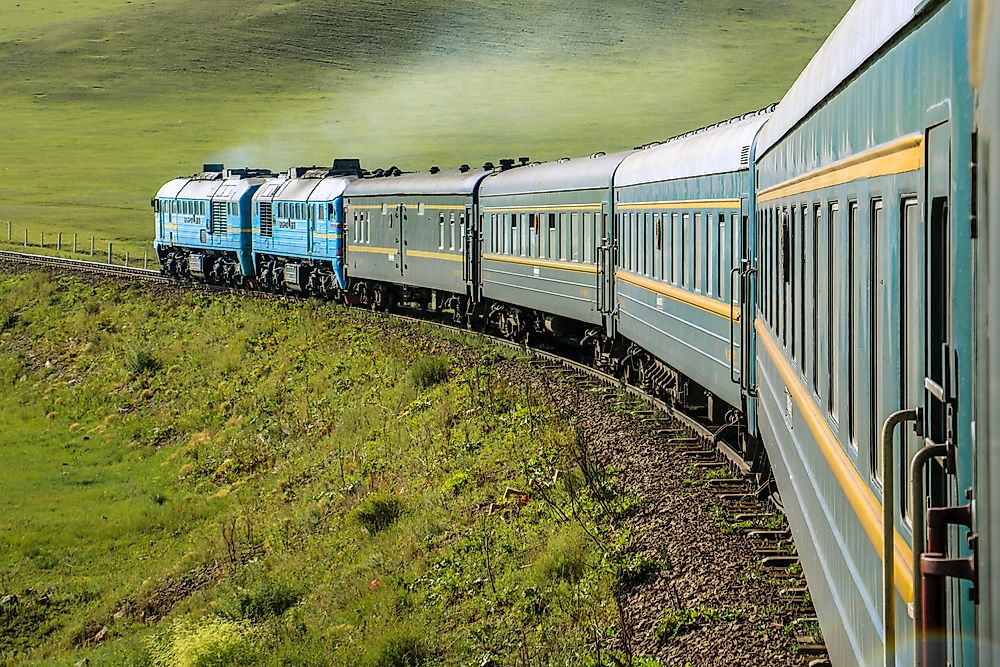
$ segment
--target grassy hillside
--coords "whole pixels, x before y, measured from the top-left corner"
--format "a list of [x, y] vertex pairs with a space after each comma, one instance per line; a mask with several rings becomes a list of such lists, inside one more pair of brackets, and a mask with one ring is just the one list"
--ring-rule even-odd
[[611, 525], [629, 506], [607, 477], [597, 487], [578, 469], [576, 428], [540, 397], [510, 383], [503, 370], [510, 362], [493, 348], [461, 346], [440, 332], [315, 304], [290, 304], [141, 291], [39, 275], [0, 275], [0, 466], [4, 471], [0, 508], [0, 664], [216, 665], [225, 664], [385, 666], [418, 664], [400, 656], [422, 656], [435, 665], [574, 664], [614, 643], [617, 623], [612, 592], [614, 583], [651, 564], [620, 549], [624, 536]]
[[849, 6], [850, 0], [818, 4], [801, 0], [644, 0], [619, 4], [595, 0], [464, 0], [445, 4], [428, 0], [295, 0], [279, 3], [185, 0], [0, 0], [0, 113], [5, 138], [0, 144], [0, 241], [6, 240], [6, 220], [13, 221], [15, 239], [26, 224], [33, 231], [72, 231], [120, 241], [122, 249], [145, 250], [151, 235], [148, 199], [165, 179], [192, 172], [205, 160], [283, 168], [293, 163], [326, 163], [334, 156], [359, 156], [370, 167], [393, 165], [413, 169], [522, 155], [540, 159], [629, 147], [775, 102]]

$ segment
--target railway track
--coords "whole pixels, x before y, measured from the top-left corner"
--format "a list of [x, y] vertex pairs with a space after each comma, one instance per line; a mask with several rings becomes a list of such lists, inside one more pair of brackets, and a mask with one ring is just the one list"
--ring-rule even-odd
[[[487, 333], [469, 330], [462, 326], [420, 315], [420, 311], [391, 313], [376, 311], [382, 317], [422, 324], [429, 324], [482, 337], [497, 345], [518, 349], [530, 356], [532, 365], [551, 371], [567, 373], [594, 388], [603, 388], [609, 398], [623, 392], [650, 407], [641, 416], [663, 435], [677, 434], [677, 428], [658, 429], [658, 425], [672, 420], [690, 435], [670, 444], [682, 448], [684, 456], [696, 467], [708, 469], [728, 468], [733, 473], [726, 477], [715, 476], [708, 482], [734, 514], [736, 521], [760, 516], [761, 501], [770, 504], [774, 511], [784, 513], [780, 498], [759, 482], [754, 472], [753, 462], [745, 459], [723, 437], [730, 424], [720, 427], [707, 425], [678, 406], [668, 403], [608, 373], [560, 354], [556, 351], [527, 346]], [[169, 284], [190, 287], [210, 292], [296, 302], [300, 297], [275, 294], [253, 290], [192, 283], [187, 285], [160, 275], [158, 271], [68, 258], [7, 251], [0, 251], [0, 261], [23, 265], [126, 278], [148, 283]], [[761, 568], [775, 578], [781, 578], [789, 567], [798, 562], [791, 536], [787, 530], [764, 530], [748, 528], [746, 532], [761, 560]], [[795, 623], [815, 623], [815, 615], [804, 588], [794, 585], [778, 592], [802, 615]], [[813, 643], [807, 636], [797, 637], [799, 654], [810, 658], [809, 667], [822, 667], [829, 664], [824, 645]]]

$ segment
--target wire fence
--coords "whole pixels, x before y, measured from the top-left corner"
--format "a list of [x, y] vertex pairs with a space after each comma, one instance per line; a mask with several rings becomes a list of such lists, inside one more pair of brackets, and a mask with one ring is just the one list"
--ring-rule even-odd
[[126, 249], [123, 253], [115, 250], [113, 241], [102, 239], [95, 236], [82, 236], [75, 232], [71, 233], [38, 231], [34, 233], [26, 226], [22, 229], [15, 229], [12, 221], [1, 221], [0, 226], [0, 234], [5, 234], [0, 239], [5, 241], [9, 245], [27, 248], [36, 248], [46, 251], [53, 251], [57, 254], [89, 257], [94, 261], [101, 261], [110, 265], [159, 270], [160, 265], [157, 257], [146, 250], [141, 256]]

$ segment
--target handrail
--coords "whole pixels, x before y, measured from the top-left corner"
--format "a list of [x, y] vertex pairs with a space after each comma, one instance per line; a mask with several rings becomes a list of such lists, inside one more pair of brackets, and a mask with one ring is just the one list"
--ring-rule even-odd
[[936, 443], [927, 438], [924, 447], [917, 451], [910, 463], [910, 506], [913, 519], [912, 533], [913, 543], [913, 560], [911, 564], [914, 574], [914, 600], [913, 607], [914, 629], [914, 666], [919, 667], [922, 661], [922, 653], [921, 648], [923, 643], [921, 597], [922, 583], [920, 574], [920, 558], [924, 551], [925, 533], [925, 515], [923, 509], [924, 494], [923, 477], [923, 468], [931, 459], [948, 456], [949, 445]]
[[908, 421], [918, 421], [920, 414], [920, 409], [905, 409], [892, 413], [884, 422], [881, 433], [882, 455], [882, 479], [883, 499], [882, 503], [883, 551], [883, 568], [882, 572], [884, 653], [883, 667], [895, 667], [895, 607], [894, 552], [895, 520], [894, 457], [893, 435], [897, 426]]

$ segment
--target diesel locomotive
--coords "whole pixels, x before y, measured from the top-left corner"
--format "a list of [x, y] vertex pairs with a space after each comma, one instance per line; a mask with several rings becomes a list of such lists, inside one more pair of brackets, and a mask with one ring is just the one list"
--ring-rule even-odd
[[526, 159], [419, 173], [365, 172], [355, 160], [276, 173], [209, 165], [193, 177], [170, 181], [154, 197], [157, 252], [166, 273], [182, 278], [319, 296], [380, 309], [415, 306], [518, 340], [555, 340], [593, 363], [729, 432], [728, 443], [774, 488], [788, 518], [832, 660], [836, 665], [1000, 665], [1000, 538], [1000, 493], [992, 494], [992, 481], [1000, 482], [1000, 353], [992, 314], [1000, 309], [1000, 240], [990, 227], [1000, 223], [1000, 9], [990, 0], [858, 0], [777, 105], [634, 150], [540, 163]]

